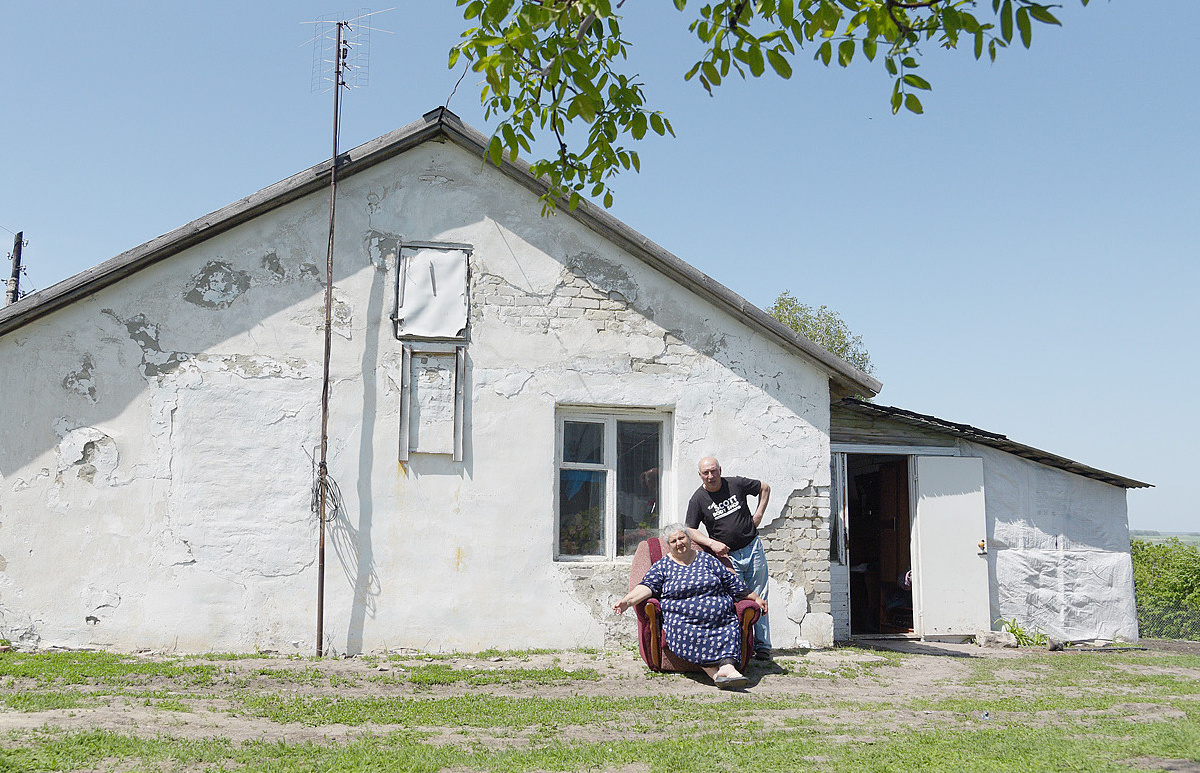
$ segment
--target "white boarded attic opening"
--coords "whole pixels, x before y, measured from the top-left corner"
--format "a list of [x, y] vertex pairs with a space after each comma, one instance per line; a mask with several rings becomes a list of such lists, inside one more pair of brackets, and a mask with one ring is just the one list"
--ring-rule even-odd
[[397, 306], [394, 318], [397, 339], [446, 340], [462, 340], [466, 336], [468, 305], [469, 258], [470, 248], [464, 245], [441, 245], [434, 243], [410, 243], [402, 246], [398, 273]]
[[472, 248], [468, 245], [414, 242], [402, 245], [397, 275], [396, 306], [393, 318], [396, 336], [402, 343], [401, 419], [399, 443], [399, 460], [406, 463], [414, 453], [451, 455], [453, 461], [462, 461], [465, 399], [465, 365], [469, 288], [469, 259]]

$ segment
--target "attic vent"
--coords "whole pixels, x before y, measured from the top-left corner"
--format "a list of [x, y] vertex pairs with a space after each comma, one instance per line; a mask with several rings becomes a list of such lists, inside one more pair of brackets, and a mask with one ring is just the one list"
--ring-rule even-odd
[[393, 316], [396, 338], [431, 341], [461, 340], [466, 337], [468, 308], [469, 256], [472, 248], [467, 245], [431, 243], [407, 243], [402, 246], [397, 281], [397, 306]]

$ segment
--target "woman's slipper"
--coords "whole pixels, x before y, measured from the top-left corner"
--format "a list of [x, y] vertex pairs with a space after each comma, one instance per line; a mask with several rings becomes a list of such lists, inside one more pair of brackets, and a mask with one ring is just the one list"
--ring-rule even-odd
[[734, 689], [743, 687], [748, 683], [748, 679], [744, 675], [730, 676], [723, 676], [719, 675], [713, 678], [716, 685], [719, 689]]

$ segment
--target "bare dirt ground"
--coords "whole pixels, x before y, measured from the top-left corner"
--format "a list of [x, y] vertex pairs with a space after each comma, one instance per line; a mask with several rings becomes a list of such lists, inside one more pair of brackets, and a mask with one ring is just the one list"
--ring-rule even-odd
[[[767, 725], [808, 717], [825, 722], [852, 719], [860, 704], [880, 704], [873, 718], [887, 729], [973, 721], [977, 718], [903, 708], [917, 699], [980, 698], [979, 686], [971, 683], [972, 664], [985, 658], [1003, 680], [1003, 695], [1036, 694], [1039, 665], [1028, 650], [982, 649], [973, 645], [931, 644], [898, 640], [878, 640], [822, 651], [778, 652], [775, 663], [753, 663], [747, 673], [751, 681], [744, 691], [718, 691], [702, 675], [650, 674], [630, 650], [600, 653], [566, 652], [485, 657], [428, 658], [424, 657], [305, 660], [274, 657], [209, 661], [222, 675], [208, 684], [192, 687], [178, 677], [146, 676], [116, 690], [102, 684], [49, 685], [17, 679], [6, 684], [8, 694], [41, 690], [87, 695], [86, 705], [42, 711], [0, 710], [0, 733], [20, 729], [106, 730], [127, 735], [295, 742], [325, 742], [398, 729], [402, 725], [281, 722], [249, 715], [240, 708], [247, 692], [287, 700], [297, 698], [435, 699], [471, 695], [520, 698], [637, 697], [666, 696], [713, 702], [754, 698], [766, 700], [804, 695], [812, 699], [812, 711], [793, 708], [768, 716]], [[498, 678], [495, 683], [473, 684], [466, 680], [423, 685], [410, 677], [434, 663], [457, 672], [509, 672], [558, 668], [567, 672], [591, 669], [599, 675], [594, 679], [564, 679], [538, 683], [518, 678]], [[1105, 658], [1133, 669], [1162, 670], [1149, 662], [1156, 653], [1200, 653], [1200, 643], [1150, 642], [1137, 651], [1057, 653], [1063, 657]], [[520, 732], [449, 726], [418, 728], [433, 733], [433, 743], [482, 743], [492, 746], [520, 745]], [[1129, 703], [1149, 722], [1180, 714], [1166, 705], [1142, 704], [1131, 694]], [[564, 728], [565, 735], [587, 740], [588, 726]], [[889, 657], [887, 650], [905, 653], [904, 658]], [[188, 664], [207, 662], [188, 658]]]

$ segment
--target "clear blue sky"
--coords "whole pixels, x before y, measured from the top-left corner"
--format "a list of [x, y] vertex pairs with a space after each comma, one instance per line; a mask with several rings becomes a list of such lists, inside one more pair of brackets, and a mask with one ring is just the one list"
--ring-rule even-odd
[[[1095, 0], [1086, 8], [1065, 0], [1062, 29], [1038, 27], [1032, 50], [1010, 49], [994, 65], [932, 49], [920, 72], [934, 84], [923, 117], [889, 114], [889, 82], [879, 66], [824, 69], [801, 54], [792, 80], [729, 81], [713, 98], [681, 78], [696, 49], [667, 0], [634, 0], [624, 5], [635, 66], [649, 85], [650, 97], [673, 121], [679, 139], [646, 143], [641, 173], [618, 180], [615, 216], [762, 307], [785, 288], [810, 303], [834, 307], [864, 339], [885, 387], [879, 402], [970, 424], [1158, 487], [1128, 495], [1132, 528], [1200, 531], [1194, 491], [1200, 419], [1190, 388], [1199, 381], [1200, 283], [1200, 93], [1192, 40], [1200, 24], [1198, 0]], [[327, 158], [330, 144], [331, 95], [310, 90], [311, 20], [343, 10], [320, 2], [7, 3], [3, 11], [0, 240], [7, 255], [14, 230], [25, 232], [26, 288], [41, 289]], [[372, 36], [369, 84], [344, 99], [343, 148], [370, 140], [445, 102], [461, 72], [446, 69], [446, 52], [464, 26], [451, 0], [398, 0], [396, 9], [374, 18], [387, 31]], [[488, 132], [478, 101], [477, 76], [468, 74], [449, 106], [473, 126]]]

